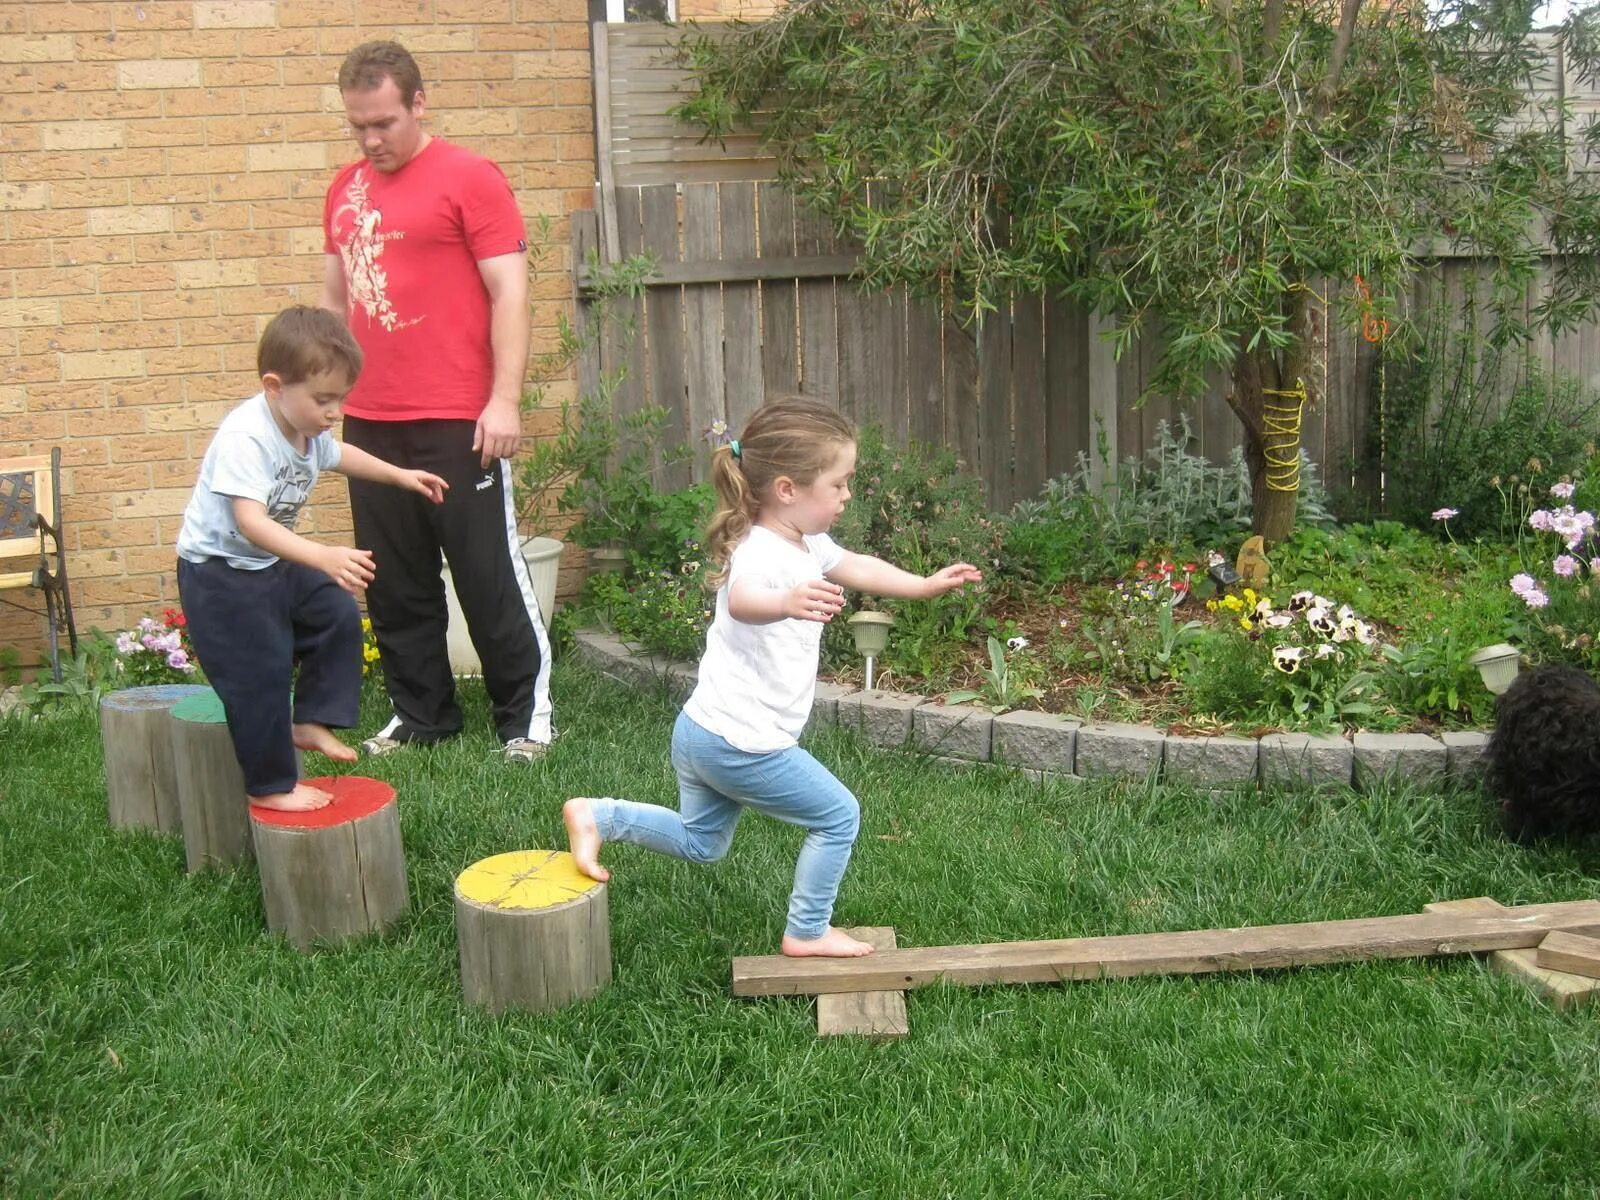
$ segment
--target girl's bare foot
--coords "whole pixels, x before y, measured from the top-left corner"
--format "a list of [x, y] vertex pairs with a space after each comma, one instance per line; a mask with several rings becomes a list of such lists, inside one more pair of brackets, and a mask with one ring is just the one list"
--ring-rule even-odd
[[287, 811], [309, 811], [325, 807], [333, 801], [333, 795], [329, 792], [299, 782], [291, 792], [248, 797], [250, 803], [265, 808]]
[[875, 948], [869, 943], [857, 940], [836, 927], [830, 926], [825, 934], [815, 939], [801, 939], [785, 933], [781, 943], [781, 950], [784, 955], [794, 957], [820, 956], [825, 957], [858, 957], [872, 954]]
[[601, 882], [609, 880], [610, 872], [598, 863], [598, 853], [601, 845], [601, 841], [589, 798], [577, 797], [568, 800], [563, 807], [563, 818], [569, 838], [569, 847], [578, 868], [582, 874]]
[[319, 752], [331, 760], [343, 762], [357, 762], [358, 755], [355, 749], [344, 744], [325, 726], [317, 723], [297, 723], [292, 726], [293, 744], [299, 749]]

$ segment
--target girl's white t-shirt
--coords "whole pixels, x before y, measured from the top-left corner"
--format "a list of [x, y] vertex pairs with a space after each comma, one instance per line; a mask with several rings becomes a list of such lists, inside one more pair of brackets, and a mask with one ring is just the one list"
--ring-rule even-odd
[[773, 590], [788, 590], [801, 583], [822, 578], [841, 561], [845, 552], [825, 534], [807, 535], [801, 548], [763, 527], [756, 525], [730, 555], [728, 577], [718, 591], [714, 616], [699, 666], [697, 686], [683, 709], [697, 724], [747, 753], [765, 753], [792, 748], [805, 726], [813, 704], [823, 623], [789, 618], [758, 625], [737, 621], [729, 614], [728, 599], [732, 584], [745, 580]]

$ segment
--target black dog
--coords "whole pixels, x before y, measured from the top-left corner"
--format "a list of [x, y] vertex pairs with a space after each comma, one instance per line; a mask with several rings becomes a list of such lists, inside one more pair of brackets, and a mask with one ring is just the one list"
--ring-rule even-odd
[[1485, 785], [1497, 802], [1507, 834], [1522, 843], [1546, 837], [1582, 840], [1600, 832], [1600, 688], [1586, 672], [1569, 667], [1545, 666], [1521, 673], [1497, 702], [1495, 724], [1485, 753]]

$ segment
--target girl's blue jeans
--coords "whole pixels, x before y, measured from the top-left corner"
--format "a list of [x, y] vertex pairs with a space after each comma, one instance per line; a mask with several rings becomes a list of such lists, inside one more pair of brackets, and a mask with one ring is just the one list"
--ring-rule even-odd
[[595, 798], [591, 804], [601, 840], [635, 843], [681, 859], [707, 864], [724, 857], [745, 807], [808, 830], [797, 860], [785, 931], [795, 938], [810, 940], [825, 934], [859, 827], [859, 806], [853, 794], [810, 754], [797, 746], [780, 751], [754, 754], [741, 751], [680, 712], [674, 728], [670, 755], [679, 781], [680, 810], [610, 798]]

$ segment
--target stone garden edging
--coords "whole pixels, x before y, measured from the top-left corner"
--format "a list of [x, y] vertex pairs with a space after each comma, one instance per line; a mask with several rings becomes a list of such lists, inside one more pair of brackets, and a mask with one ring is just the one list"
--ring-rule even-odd
[[[1155, 777], [1209, 789], [1257, 783], [1360, 787], [1381, 779], [1405, 779], [1420, 785], [1473, 782], [1489, 735], [1483, 731], [1448, 732], [1437, 738], [1422, 734], [1359, 732], [1351, 737], [1286, 733], [1257, 737], [1172, 735], [1150, 726], [1121, 723], [1090, 723], [1050, 713], [1016, 710], [997, 715], [982, 706], [942, 704], [900, 692], [852, 690], [819, 681], [809, 728], [838, 723], [854, 729], [868, 742], [883, 749], [909, 750], [957, 761], [997, 764], [1060, 778], [1146, 781]], [[663, 686], [681, 702], [695, 686], [696, 666], [635, 651], [614, 635], [594, 629], [575, 632], [577, 659], [629, 687]]]

